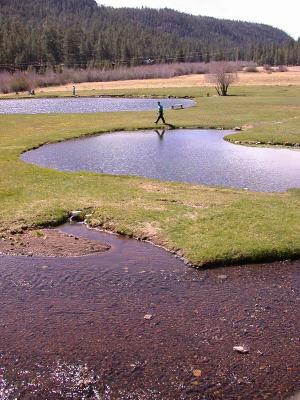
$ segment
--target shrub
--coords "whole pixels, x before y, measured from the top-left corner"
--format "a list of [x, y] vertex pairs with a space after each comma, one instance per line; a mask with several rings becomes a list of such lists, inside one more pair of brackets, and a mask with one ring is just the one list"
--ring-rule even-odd
[[268, 72], [272, 72], [272, 68], [269, 64], [265, 64], [263, 67], [264, 71]]
[[208, 80], [213, 83], [217, 92], [221, 96], [227, 96], [228, 90], [231, 84], [234, 83], [237, 78], [238, 67], [235, 63], [219, 62], [211, 63], [209, 71]]
[[4, 81], [0, 81], [0, 92], [4, 94], [8, 94], [10, 90], [10, 88], [8, 84], [6, 84], [8, 83]]
[[251, 64], [247, 65], [249, 66], [244, 67], [244, 72], [248, 72], [253, 73], [258, 72], [257, 65], [258, 64], [253, 63]]
[[17, 93], [23, 91], [27, 91], [31, 89], [31, 85], [28, 79], [25, 74], [24, 74], [19, 73], [14, 75], [10, 82], [10, 87], [11, 91], [13, 91]]
[[277, 67], [277, 71], [280, 72], [288, 72], [288, 67], [285, 65], [280, 65]]
[[0, 74], [0, 92], [4, 93], [5, 94], [9, 93], [10, 89], [9, 82], [11, 76], [12, 75], [7, 72], [4, 72]]

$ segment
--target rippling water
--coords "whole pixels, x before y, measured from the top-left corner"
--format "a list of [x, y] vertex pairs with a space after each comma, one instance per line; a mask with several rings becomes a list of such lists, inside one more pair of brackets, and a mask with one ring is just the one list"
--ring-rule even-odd
[[229, 132], [206, 130], [171, 130], [164, 133], [162, 131], [118, 132], [47, 145], [22, 155], [23, 160], [47, 167], [68, 171], [84, 170], [117, 175], [133, 175], [159, 179], [166, 181], [174, 181], [241, 188], [246, 188], [257, 191], [284, 191], [289, 188], [300, 187], [300, 152], [288, 149], [277, 149], [249, 147], [232, 144], [223, 140], [224, 135]]
[[[258, 399], [278, 400], [288, 398], [288, 394], [299, 387], [299, 323], [298, 318], [300, 283], [300, 263], [283, 263], [200, 270], [188, 268], [171, 254], [149, 244], [91, 230], [81, 225], [67, 225], [61, 228], [65, 233], [112, 245], [110, 250], [101, 254], [73, 258], [0, 256], [1, 305], [0, 310], [1, 363], [0, 386], [1, 400], [131, 399], [141, 400]], [[249, 355], [236, 354], [233, 345], [242, 345], [250, 349]], [[196, 382], [192, 370], [200, 368], [204, 373]]]
[[139, 111], [156, 110], [157, 106], [157, 101], [160, 100], [165, 108], [170, 108], [175, 105], [182, 104], [184, 108], [195, 106], [195, 101], [188, 99], [166, 99], [122, 98], [60, 98], [56, 99], [40, 99], [0, 100], [0, 114], [33, 114], [56, 113], [85, 113], [108, 112], [131, 111]]

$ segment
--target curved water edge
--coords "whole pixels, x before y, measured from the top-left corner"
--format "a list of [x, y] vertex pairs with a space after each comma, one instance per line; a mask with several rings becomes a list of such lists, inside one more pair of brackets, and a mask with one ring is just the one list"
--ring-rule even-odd
[[195, 101], [191, 99], [181, 98], [182, 99], [172, 98], [142, 98], [138, 97], [134, 98], [114, 97], [77, 97], [73, 98], [42, 98], [10, 100], [0, 100], [0, 114], [38, 114], [61, 113], [87, 113], [110, 112], [135, 111], [145, 111], [156, 110], [157, 106], [157, 101], [161, 101], [165, 109], [169, 109], [182, 106], [184, 108], [192, 107], [196, 105]]
[[240, 146], [224, 140], [224, 136], [228, 135], [230, 131], [189, 129], [175, 129], [170, 131], [141, 131], [109, 133], [45, 145], [35, 150], [28, 151], [21, 156], [24, 161], [42, 166], [65, 171], [76, 171], [83, 170], [115, 175], [123, 175], [138, 176], [165, 181], [171, 181], [246, 189], [264, 192], [281, 192], [294, 187], [300, 187], [300, 152], [291, 149], [254, 147]]

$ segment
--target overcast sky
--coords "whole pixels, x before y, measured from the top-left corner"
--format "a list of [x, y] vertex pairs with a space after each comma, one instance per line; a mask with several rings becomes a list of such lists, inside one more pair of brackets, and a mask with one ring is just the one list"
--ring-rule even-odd
[[264, 23], [277, 27], [284, 30], [296, 39], [300, 36], [300, 0], [208, 0], [119, 0], [97, 0], [99, 4], [108, 5], [115, 7], [140, 7], [145, 6], [155, 8], [167, 7], [173, 9], [197, 15], [203, 15], [229, 19], [239, 20]]

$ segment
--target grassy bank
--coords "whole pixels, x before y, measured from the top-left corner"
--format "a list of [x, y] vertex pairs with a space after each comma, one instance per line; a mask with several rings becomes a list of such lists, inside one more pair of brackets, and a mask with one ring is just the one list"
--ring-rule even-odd
[[[173, 250], [178, 250], [194, 264], [203, 265], [222, 262], [254, 261], [300, 257], [300, 190], [292, 190], [286, 193], [268, 194], [154, 181], [129, 177], [115, 177], [84, 172], [72, 173], [61, 172], [26, 164], [20, 161], [19, 156], [21, 152], [46, 142], [65, 139], [86, 134], [122, 129], [153, 128], [153, 112], [127, 113], [123, 112], [82, 115], [68, 115], [0, 116], [0, 138], [0, 229], [3, 234], [20, 227], [53, 224], [64, 220], [71, 209], [91, 209], [95, 211], [90, 222], [94, 226], [102, 226], [120, 232], [142, 238], [148, 238]], [[212, 97], [197, 97], [198, 104], [195, 108], [177, 111], [167, 111], [167, 120], [177, 126], [186, 126], [230, 128], [249, 124], [255, 128], [233, 135], [234, 140], [246, 141], [251, 134], [251, 139], [275, 143], [296, 143], [300, 141], [300, 120], [294, 117], [300, 114], [300, 94], [297, 88], [275, 88], [268, 88], [240, 88], [233, 91], [234, 96], [226, 98]], [[199, 96], [198, 89], [157, 89], [153, 95], [186, 95]], [[150, 94], [151, 90], [141, 90], [131, 94]]]

